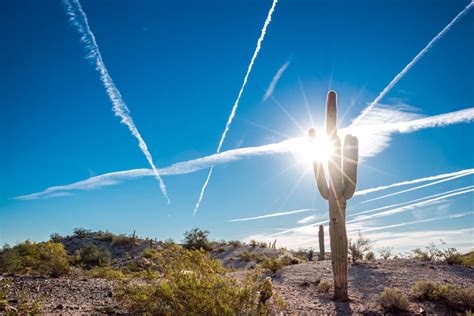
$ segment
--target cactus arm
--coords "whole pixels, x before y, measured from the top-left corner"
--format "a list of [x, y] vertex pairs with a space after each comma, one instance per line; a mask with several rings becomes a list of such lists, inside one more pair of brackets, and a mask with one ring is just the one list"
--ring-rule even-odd
[[313, 163], [314, 169], [314, 171], [318, 189], [323, 199], [328, 200], [329, 190], [323, 166], [321, 162], [315, 162]]
[[327, 95], [326, 104], [326, 129], [327, 135], [330, 139], [337, 135], [337, 96], [335, 91], [329, 91]]
[[358, 153], [358, 139], [351, 135], [346, 135], [344, 143], [343, 155], [344, 159], [343, 158], [344, 190], [344, 195], [345, 199], [350, 199], [354, 194], [356, 189], [357, 179]]

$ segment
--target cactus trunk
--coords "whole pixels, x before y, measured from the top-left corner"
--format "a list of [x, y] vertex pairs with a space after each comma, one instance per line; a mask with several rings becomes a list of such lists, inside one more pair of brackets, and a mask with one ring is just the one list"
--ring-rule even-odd
[[324, 260], [325, 258], [324, 240], [324, 229], [323, 225], [320, 225], [319, 228], [319, 234], [318, 232], [319, 238], [319, 247], [320, 253], [319, 260]]
[[[337, 131], [337, 101], [335, 91], [330, 91], [327, 96], [326, 105], [326, 131], [329, 141], [332, 146], [332, 153], [327, 165], [328, 177], [326, 178], [322, 161], [314, 161], [314, 170], [318, 189], [322, 197], [328, 201], [329, 207], [329, 227], [332, 267], [334, 279], [334, 299], [343, 301], [348, 300], [347, 271], [348, 243], [345, 221], [346, 211], [346, 201], [352, 197], [355, 191], [357, 180], [358, 150], [358, 142], [357, 138], [347, 134], [344, 140], [343, 149]], [[316, 131], [312, 128], [309, 132], [310, 138], [316, 138]], [[321, 246], [321, 227], [320, 229], [320, 248]]]

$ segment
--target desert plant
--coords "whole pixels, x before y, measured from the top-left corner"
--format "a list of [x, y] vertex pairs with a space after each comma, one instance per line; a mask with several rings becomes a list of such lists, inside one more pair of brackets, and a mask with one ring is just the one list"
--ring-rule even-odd
[[73, 233], [74, 233], [74, 237], [80, 238], [84, 238], [90, 235], [91, 234], [91, 230], [86, 229], [81, 227], [82, 228], [74, 228]]
[[256, 248], [258, 244], [259, 243], [255, 240], [251, 240], [250, 242], [250, 246], [253, 248]]
[[113, 235], [112, 238], [112, 245], [115, 246], [132, 248], [134, 245], [136, 241], [136, 240], [134, 237], [125, 235], [126, 234], [122, 234], [118, 235]]
[[311, 247], [307, 253], [307, 257], [308, 261], [313, 261], [314, 257], [314, 251]]
[[262, 278], [259, 269], [249, 274], [241, 286], [236, 279], [224, 276], [225, 271], [220, 262], [209, 258], [209, 254], [202, 249], [198, 250], [188, 250], [176, 245], [159, 252], [160, 269], [162, 276], [159, 281], [147, 282], [126, 282], [120, 285], [115, 291], [117, 300], [121, 303], [123, 308], [133, 313], [139, 313], [163, 315], [262, 315], [278, 311], [280, 305], [274, 304], [278, 301], [273, 292], [270, 280]]
[[110, 252], [103, 248], [99, 247], [94, 244], [87, 244], [76, 252], [74, 256], [75, 264], [79, 265], [85, 268], [89, 269], [93, 267], [101, 267], [109, 264], [111, 259]]
[[318, 236], [319, 240], [319, 248], [320, 252], [319, 256], [319, 260], [324, 260], [325, 258], [324, 238], [324, 229], [323, 225], [320, 225], [319, 228]]
[[68, 273], [70, 268], [67, 252], [62, 244], [49, 241], [41, 243], [35, 243], [30, 241], [26, 241], [11, 248], [6, 248], [0, 252], [0, 272], [16, 273], [21, 274], [44, 275], [48, 275], [52, 277], [59, 277]]
[[267, 248], [268, 246], [266, 242], [260, 242], [259, 245], [260, 248]]
[[52, 233], [50, 236], [50, 241], [57, 243], [59, 243], [62, 239], [63, 238], [60, 234], [56, 233]]
[[461, 260], [463, 265], [470, 267], [474, 267], [474, 251], [472, 251], [462, 256]]
[[379, 253], [382, 259], [387, 260], [392, 256], [392, 252], [393, 248], [391, 247], [384, 247], [379, 249]]
[[235, 248], [237, 248], [241, 246], [241, 242], [238, 240], [230, 240], [232, 241], [228, 241], [228, 244]]
[[368, 261], [375, 260], [375, 254], [371, 251], [369, 251], [365, 256], [365, 260], [370, 260]]
[[284, 265], [289, 265], [283, 263], [287, 263], [289, 262], [285, 262], [280, 259], [276, 258], [273, 259], [267, 259], [262, 262], [262, 268], [263, 268], [270, 271], [270, 272], [274, 274], [282, 269]]
[[332, 282], [328, 280], [321, 280], [318, 285], [318, 290], [325, 293], [329, 292], [332, 286]]
[[211, 250], [211, 246], [210, 246], [208, 238], [210, 232], [206, 230], [202, 230], [198, 228], [194, 228], [194, 229], [185, 232], [184, 235], [184, 247], [188, 249], [203, 249], [209, 251]]
[[420, 301], [436, 301], [443, 300], [447, 306], [455, 310], [460, 311], [474, 310], [474, 288], [461, 288], [453, 286], [449, 284], [435, 284], [429, 281], [417, 281], [411, 290], [414, 298]]
[[99, 278], [116, 281], [120, 281], [125, 280], [125, 274], [120, 270], [114, 269], [110, 267], [97, 267], [92, 269], [87, 272], [87, 275], [93, 278]]
[[351, 259], [354, 264], [357, 260], [359, 260], [363, 259], [365, 253], [370, 250], [371, 246], [370, 242], [371, 241], [366, 238], [359, 232], [358, 237], [354, 242], [351, 238], [349, 241], [348, 247]]
[[381, 305], [385, 312], [399, 312], [408, 311], [409, 307], [409, 303], [407, 297], [403, 292], [396, 288], [385, 288], [382, 292], [380, 298]]
[[[327, 181], [322, 161], [314, 161], [314, 168], [316, 180], [319, 192], [324, 199], [328, 200], [329, 206], [329, 229], [332, 263], [332, 267], [334, 278], [334, 298], [337, 300], [348, 300], [347, 265], [348, 245], [345, 221], [346, 213], [346, 201], [352, 197], [355, 191], [357, 179], [358, 151], [358, 142], [357, 138], [350, 135], [345, 136], [343, 149], [341, 149], [341, 142], [337, 132], [337, 97], [335, 91], [329, 91], [327, 96], [326, 105], [326, 131], [327, 137], [332, 147], [332, 152], [328, 162], [329, 182]], [[316, 129], [310, 129], [309, 134], [311, 140], [316, 139]]]

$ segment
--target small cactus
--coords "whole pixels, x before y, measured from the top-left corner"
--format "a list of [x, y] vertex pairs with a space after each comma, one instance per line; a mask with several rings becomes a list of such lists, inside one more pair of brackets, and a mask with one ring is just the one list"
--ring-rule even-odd
[[[355, 191], [357, 180], [358, 152], [358, 142], [357, 138], [350, 135], [346, 135], [344, 141], [343, 148], [341, 148], [341, 141], [337, 133], [337, 97], [335, 91], [329, 91], [327, 96], [326, 105], [326, 130], [327, 136], [332, 146], [332, 151], [327, 168], [329, 173], [327, 179], [324, 172], [323, 163], [320, 161], [314, 161], [314, 171], [318, 189], [322, 197], [328, 201], [329, 207], [329, 227], [331, 254], [332, 267], [334, 279], [334, 299], [344, 301], [348, 300], [347, 272], [348, 244], [345, 221], [346, 213], [346, 201], [352, 197]], [[310, 138], [316, 138], [316, 129], [310, 129], [308, 134]]]
[[320, 251], [319, 260], [324, 260], [325, 258], [324, 238], [324, 229], [323, 225], [320, 225], [319, 228], [319, 234], [318, 232], [319, 238], [319, 249]]

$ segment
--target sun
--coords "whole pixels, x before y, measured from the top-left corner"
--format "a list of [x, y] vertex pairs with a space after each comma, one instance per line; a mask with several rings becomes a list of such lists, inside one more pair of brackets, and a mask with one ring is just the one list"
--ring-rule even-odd
[[296, 159], [305, 165], [311, 164], [314, 162], [320, 162], [326, 165], [331, 158], [333, 151], [333, 147], [332, 143], [326, 134], [322, 134], [322, 133], [313, 138], [308, 138], [296, 153]]

